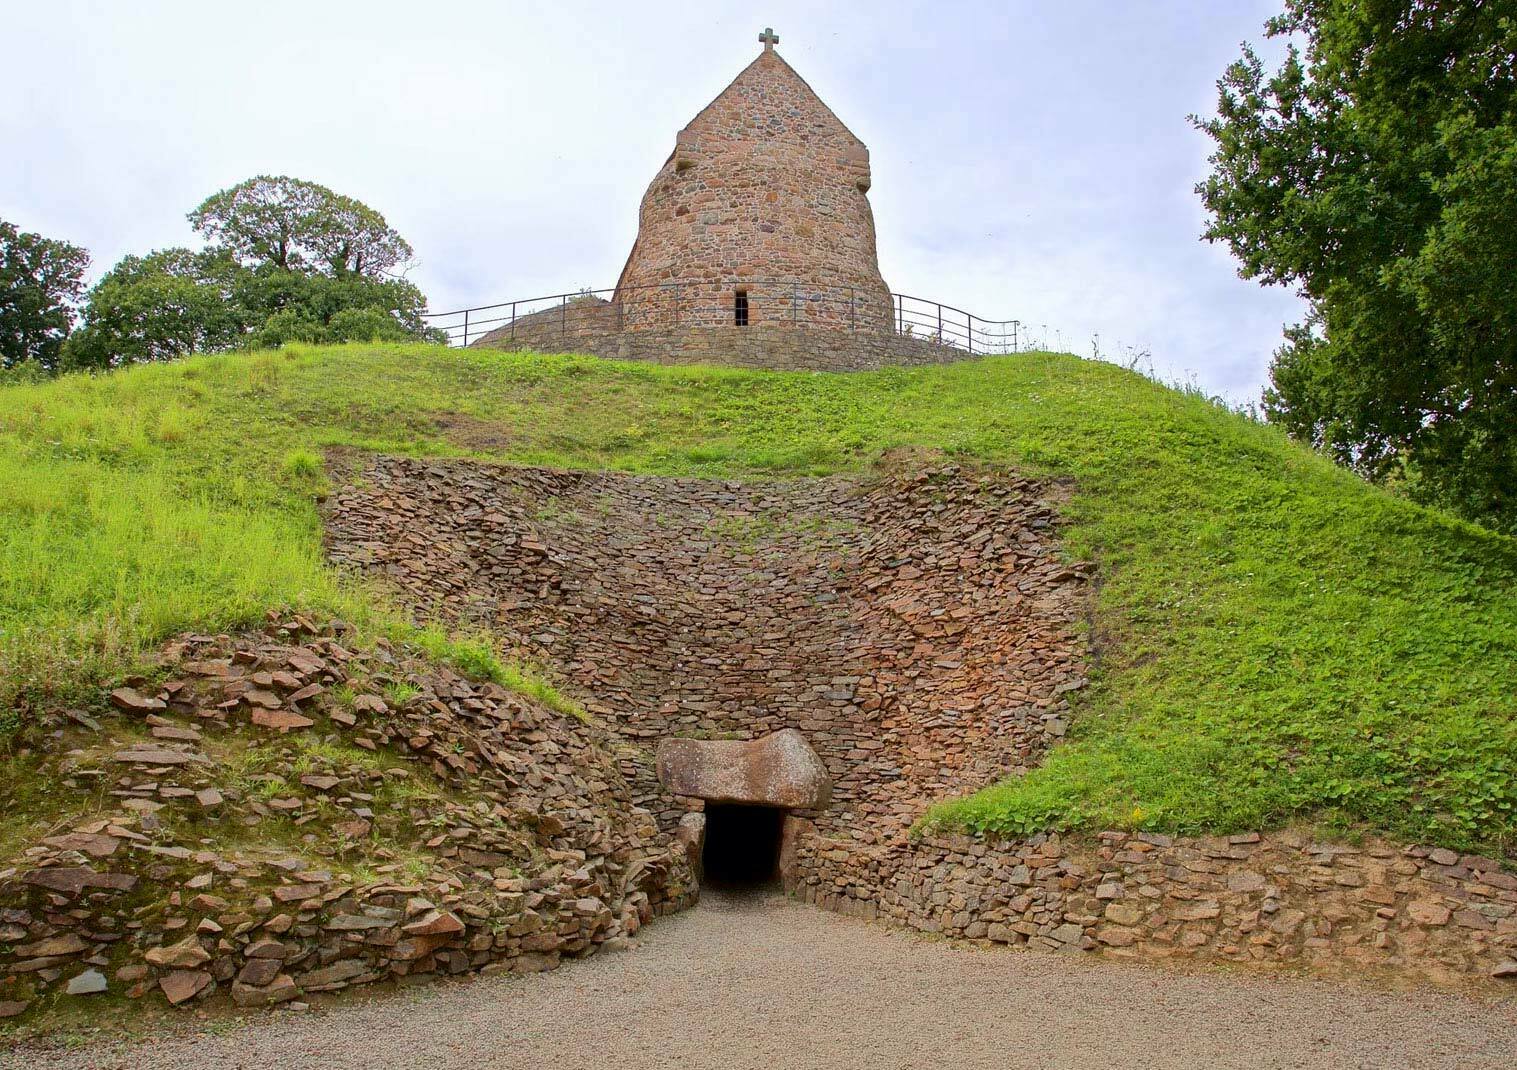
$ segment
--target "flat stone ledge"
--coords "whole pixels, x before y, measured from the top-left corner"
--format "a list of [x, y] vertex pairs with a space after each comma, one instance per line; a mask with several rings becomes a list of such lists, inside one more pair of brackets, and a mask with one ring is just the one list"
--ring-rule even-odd
[[673, 794], [700, 798], [713, 803], [745, 804], [800, 809], [824, 809], [831, 799], [831, 782], [825, 766], [798, 730], [785, 729], [753, 741], [708, 740], [673, 738], [662, 740], [657, 750], [657, 775], [660, 783]]

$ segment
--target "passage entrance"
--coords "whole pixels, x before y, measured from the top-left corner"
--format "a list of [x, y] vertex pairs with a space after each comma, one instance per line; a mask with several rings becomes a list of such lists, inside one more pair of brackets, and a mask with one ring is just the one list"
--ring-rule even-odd
[[709, 886], [748, 887], [770, 883], [778, 879], [781, 836], [786, 809], [780, 807], [734, 804], [708, 804], [706, 808], [705, 846], [702, 857], [705, 881]]

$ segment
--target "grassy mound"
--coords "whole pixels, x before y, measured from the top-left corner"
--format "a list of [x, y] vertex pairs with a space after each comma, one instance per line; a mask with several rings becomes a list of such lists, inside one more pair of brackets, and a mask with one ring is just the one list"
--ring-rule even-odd
[[1033, 774], [938, 808], [930, 823], [1004, 832], [1105, 827], [1224, 832], [1306, 818], [1507, 855], [1517, 853], [1517, 542], [1379, 492], [1264, 427], [1111, 366], [1046, 353], [858, 375], [756, 373], [420, 347], [349, 347], [220, 357], [0, 391], [0, 708], [16, 711], [119, 671], [146, 645], [176, 631], [251, 623], [268, 605], [293, 604], [385, 629], [399, 618], [368, 593], [342, 584], [322, 563], [317, 505], [323, 447], [346, 446], [412, 454], [471, 455], [518, 463], [716, 476], [816, 474], [865, 466], [893, 447], [931, 449], [1077, 480], [1068, 533], [1072, 554], [1097, 558], [1104, 578], [1091, 634], [1100, 660], [1069, 741]]

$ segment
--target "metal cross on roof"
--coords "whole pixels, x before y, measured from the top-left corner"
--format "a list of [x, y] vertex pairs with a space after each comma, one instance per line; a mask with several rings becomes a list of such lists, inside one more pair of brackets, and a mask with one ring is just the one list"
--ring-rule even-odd
[[779, 37], [775, 33], [771, 27], [767, 27], [759, 36], [759, 41], [763, 43], [766, 51], [772, 51], [773, 47], [779, 42]]

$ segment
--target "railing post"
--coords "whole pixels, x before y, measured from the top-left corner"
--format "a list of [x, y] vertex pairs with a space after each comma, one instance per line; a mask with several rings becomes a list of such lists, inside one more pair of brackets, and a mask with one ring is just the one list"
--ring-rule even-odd
[[561, 337], [566, 336], [567, 321], [567, 309], [568, 299], [566, 295], [561, 302]]
[[1019, 321], [1012, 321], [1013, 353], [1020, 353], [1018, 335]]
[[937, 340], [940, 345], [943, 341], [943, 306], [939, 302], [937, 305]]
[[515, 324], [517, 317], [517, 302], [513, 301], [511, 307], [511, 326], [510, 337], [514, 342], [514, 336]]
[[966, 313], [967, 319], [968, 352], [972, 356], [974, 352], [973, 325], [974, 316]]
[[895, 296], [897, 316], [897, 334], [904, 334], [904, 295], [897, 294]]
[[469, 335], [469, 311], [465, 309], [463, 324], [463, 338], [462, 347], [467, 348]]

